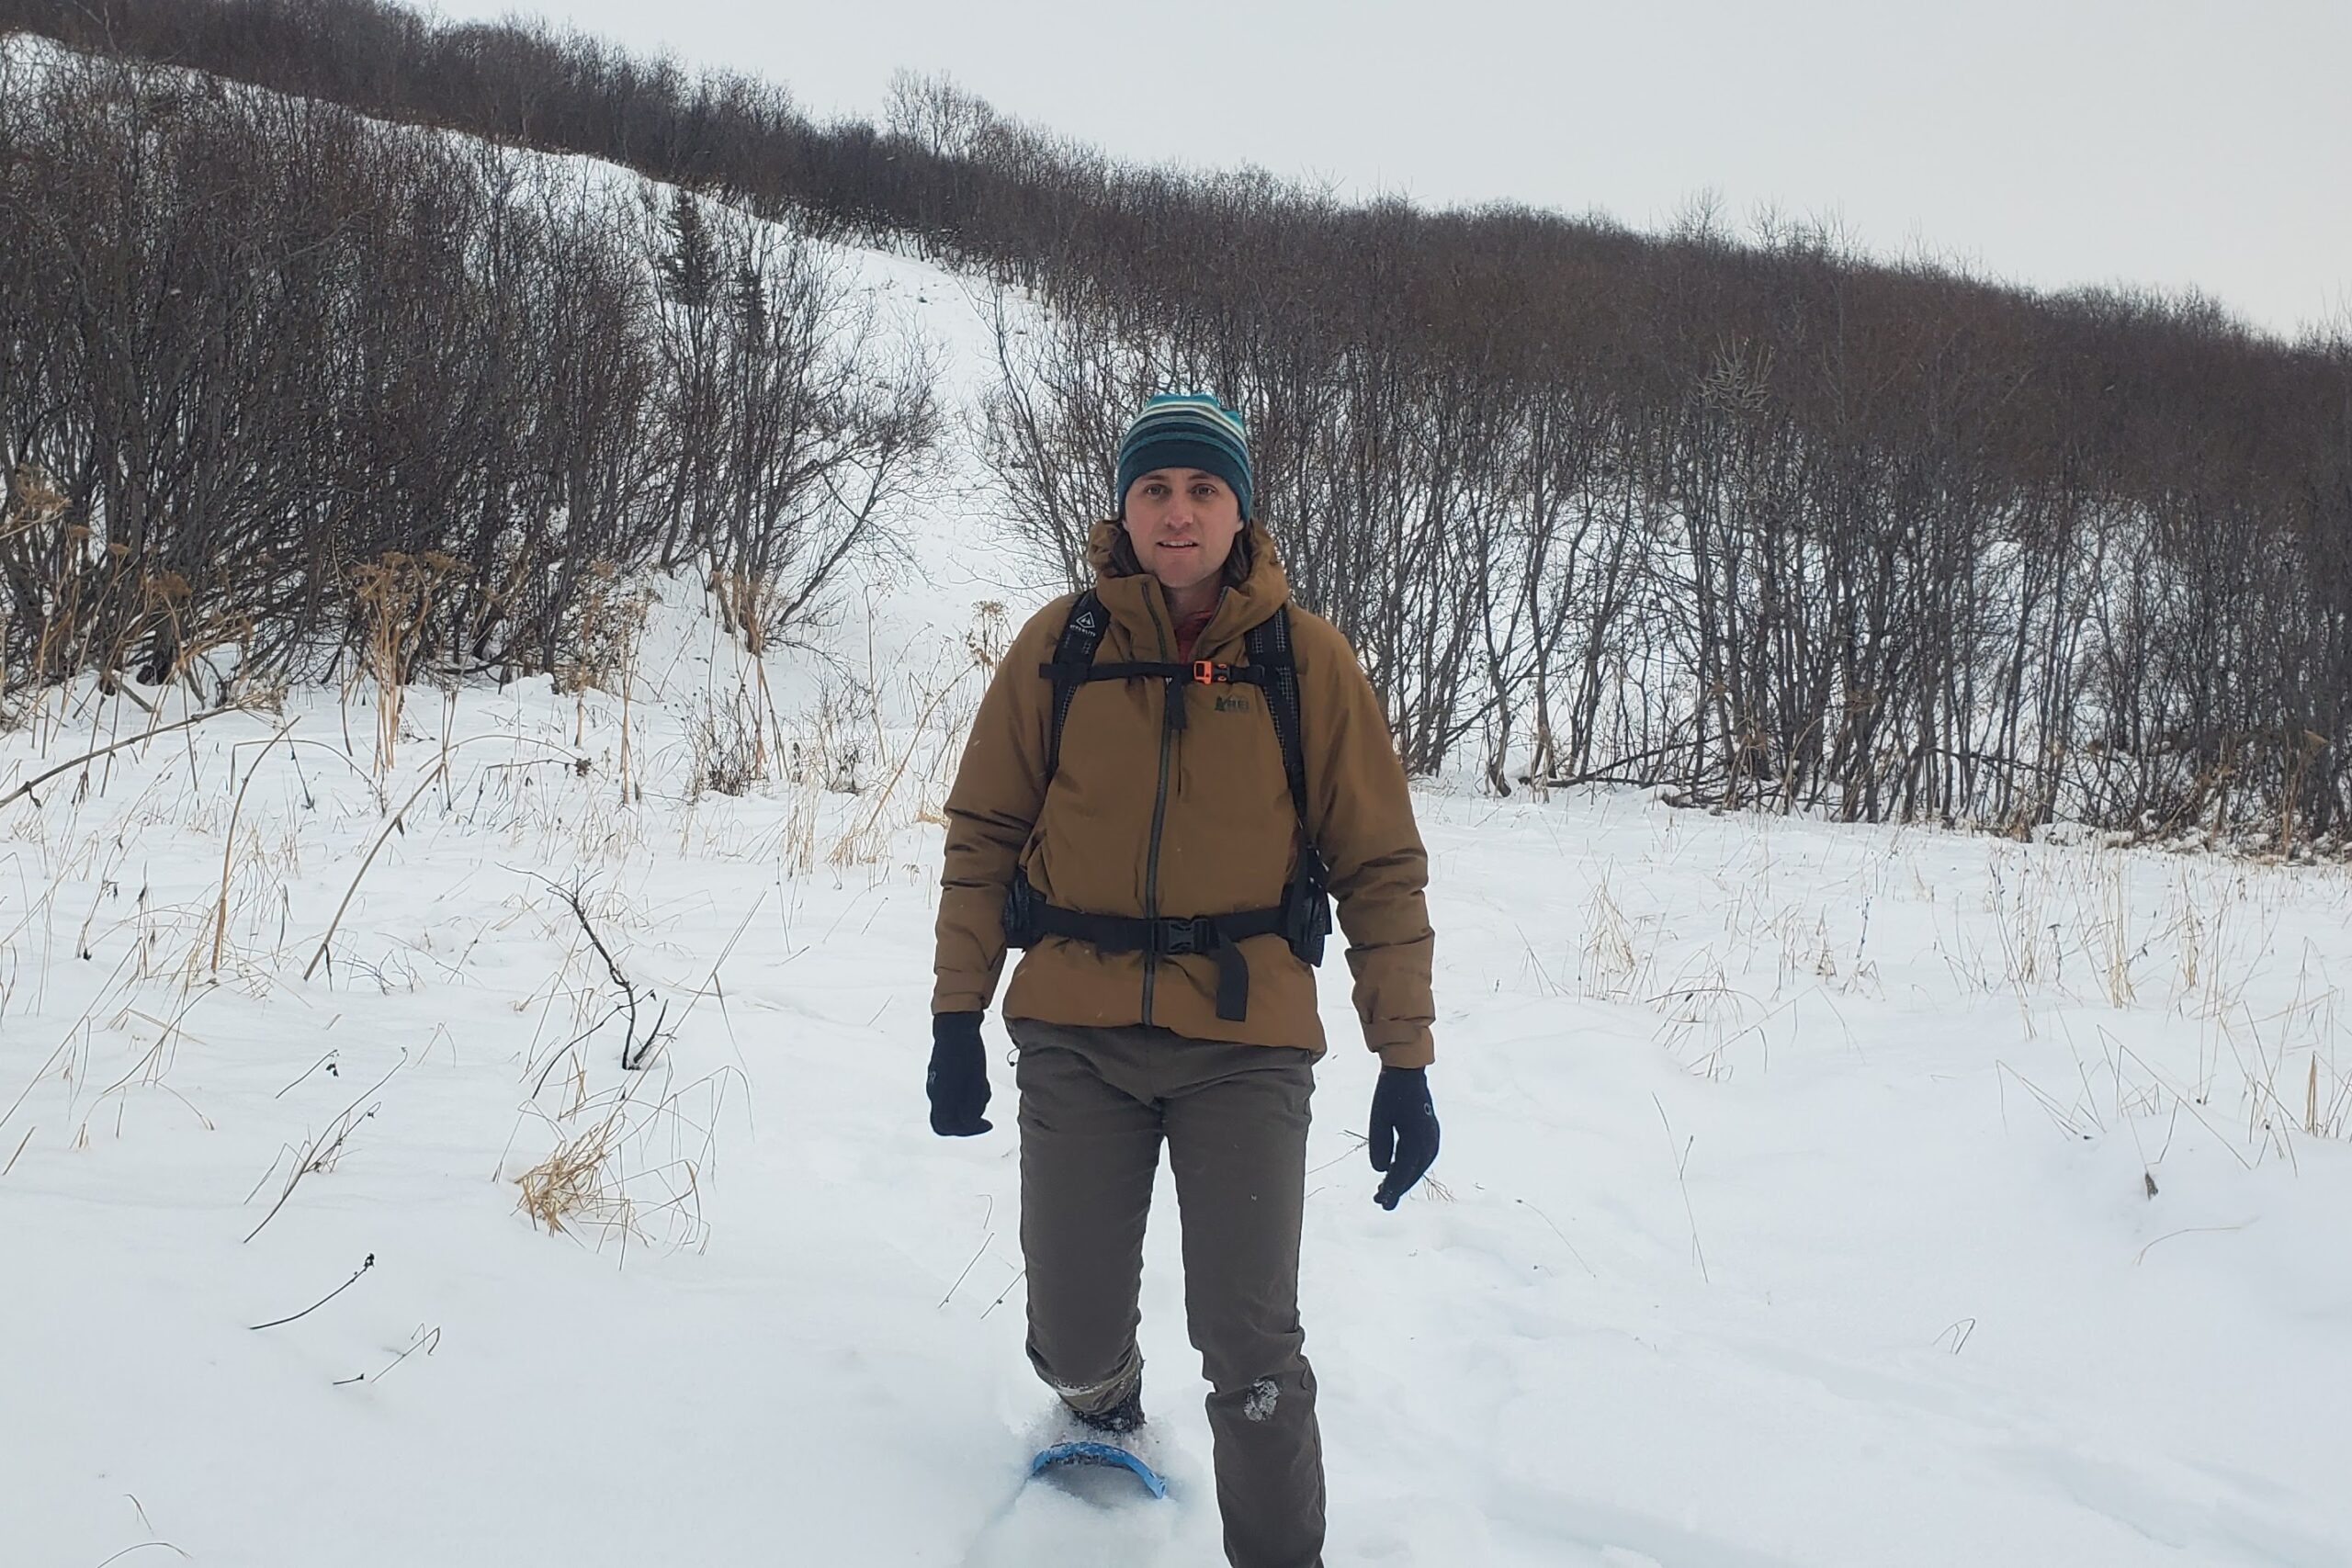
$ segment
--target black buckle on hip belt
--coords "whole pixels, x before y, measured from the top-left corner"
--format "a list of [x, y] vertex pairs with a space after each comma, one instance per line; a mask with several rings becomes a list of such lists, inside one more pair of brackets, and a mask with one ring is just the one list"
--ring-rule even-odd
[[1141, 953], [1161, 956], [1207, 955], [1216, 964], [1216, 1017], [1235, 1022], [1247, 1018], [1250, 969], [1238, 944], [1249, 938], [1277, 934], [1303, 962], [1317, 965], [1329, 928], [1329, 905], [1321, 879], [1319, 859], [1313, 859], [1285, 891], [1281, 906], [1218, 916], [1140, 918], [1098, 914], [1054, 906], [1038, 897], [1024, 871], [1016, 869], [1004, 902], [1003, 921], [1008, 946], [1027, 949], [1047, 935], [1082, 942], [1106, 953]]

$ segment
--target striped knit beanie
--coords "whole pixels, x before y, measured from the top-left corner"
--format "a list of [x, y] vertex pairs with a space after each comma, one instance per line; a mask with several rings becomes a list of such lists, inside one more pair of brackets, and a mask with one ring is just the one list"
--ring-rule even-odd
[[1138, 477], [1160, 468], [1195, 468], [1216, 475], [1234, 490], [1243, 522], [1252, 517], [1252, 479], [1245, 421], [1241, 413], [1205, 393], [1173, 393], [1152, 396], [1128, 426], [1119, 448], [1117, 474], [1118, 506], [1123, 514], [1127, 492]]

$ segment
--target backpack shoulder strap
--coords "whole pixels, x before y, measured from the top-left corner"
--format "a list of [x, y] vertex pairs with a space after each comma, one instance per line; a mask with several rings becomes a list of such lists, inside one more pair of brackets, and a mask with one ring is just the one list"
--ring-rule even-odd
[[1041, 672], [1054, 683], [1054, 700], [1044, 783], [1049, 785], [1057, 770], [1062, 734], [1077, 688], [1087, 681], [1098, 649], [1109, 625], [1109, 615], [1091, 589], [1082, 592], [1073, 604], [1057, 645], [1054, 661], [1041, 667]]
[[1283, 755], [1284, 769], [1303, 839], [1311, 843], [1300, 714], [1300, 699], [1295, 660], [1290, 632], [1287, 603], [1245, 635], [1245, 646], [1251, 664], [1263, 667], [1267, 672], [1261, 682]]
[[[1296, 661], [1290, 633], [1287, 604], [1244, 635], [1250, 663], [1266, 671], [1260, 680], [1283, 756], [1284, 772], [1303, 838], [1310, 841]], [[1109, 625], [1109, 615], [1091, 589], [1075, 600], [1057, 645], [1054, 660], [1039, 669], [1055, 687], [1045, 780], [1049, 784], [1057, 771], [1063, 732], [1077, 689], [1096, 676], [1114, 672], [1094, 669], [1095, 657]], [[1164, 672], [1157, 665], [1149, 672]]]

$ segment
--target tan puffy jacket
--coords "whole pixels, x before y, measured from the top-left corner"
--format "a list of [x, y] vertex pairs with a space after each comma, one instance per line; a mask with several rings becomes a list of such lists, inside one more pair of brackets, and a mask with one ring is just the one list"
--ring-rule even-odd
[[[1045, 784], [1054, 688], [1039, 667], [1052, 660], [1075, 594], [1047, 604], [1019, 632], [981, 702], [946, 808], [949, 820], [936, 939], [934, 1012], [986, 1010], [1006, 955], [1001, 904], [1017, 864], [1044, 901], [1089, 913], [1149, 918], [1230, 914], [1279, 905], [1295, 863], [1296, 816], [1263, 691], [1252, 685], [1186, 686], [1186, 728], [1164, 729], [1164, 681], [1097, 681], [1076, 688], [1050, 788]], [[1378, 700], [1347, 641], [1327, 620], [1291, 607], [1311, 836], [1328, 863], [1364, 1038], [1388, 1066], [1424, 1066], [1432, 1059], [1431, 933], [1423, 899], [1428, 866], [1402, 770]], [[1003, 1005], [1004, 1015], [1073, 1025], [1158, 1024], [1192, 1038], [1324, 1049], [1313, 973], [1276, 934], [1240, 942], [1250, 974], [1246, 1020], [1218, 1019], [1213, 957], [1102, 952], [1082, 942], [1046, 936], [1018, 964]], [[1119, 525], [1098, 525], [1091, 542], [1099, 598], [1112, 617], [1096, 662], [1177, 660], [1170, 605], [1157, 580], [1122, 568]], [[1250, 525], [1247, 580], [1226, 589], [1193, 657], [1245, 664], [1244, 634], [1285, 604], [1290, 592], [1268, 535]]]

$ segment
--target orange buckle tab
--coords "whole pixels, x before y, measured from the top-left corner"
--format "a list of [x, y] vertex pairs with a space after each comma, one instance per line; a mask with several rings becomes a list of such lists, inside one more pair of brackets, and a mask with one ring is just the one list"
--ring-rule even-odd
[[1228, 667], [1217, 664], [1211, 660], [1193, 660], [1192, 667], [1193, 678], [1196, 683], [1210, 684], [1229, 682], [1230, 673]]

